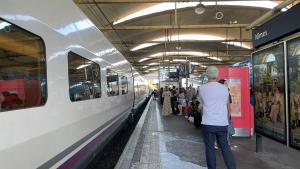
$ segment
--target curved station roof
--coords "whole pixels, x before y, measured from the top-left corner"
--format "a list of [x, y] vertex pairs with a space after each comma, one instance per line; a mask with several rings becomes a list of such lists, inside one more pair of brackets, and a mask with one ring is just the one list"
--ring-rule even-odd
[[299, 2], [294, 0], [280, 1], [263, 0], [251, 1], [234, 1], [224, 0], [222, 1], [204, 0], [102, 0], [74, 0], [81, 9], [91, 20], [131, 63], [136, 70], [143, 74], [156, 73], [159, 65], [163, 63], [167, 63], [186, 62], [188, 59], [192, 64], [198, 66], [194, 74], [200, 74], [208, 65], [231, 65], [235, 63], [249, 59], [252, 52], [251, 33], [252, 28], [261, 24], [281, 12], [287, 11], [289, 7]]

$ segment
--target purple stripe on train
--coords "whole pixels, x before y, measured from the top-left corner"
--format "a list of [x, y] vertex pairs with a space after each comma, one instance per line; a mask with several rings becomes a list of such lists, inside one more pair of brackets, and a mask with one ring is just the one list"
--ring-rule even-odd
[[121, 120], [122, 122], [124, 117], [121, 117], [120, 119], [104, 131], [100, 134], [94, 139], [85, 146], [70, 158], [60, 166], [59, 165], [58, 169], [69, 169], [76, 168], [76, 164], [77, 165], [80, 163], [81, 159], [85, 159], [83, 158], [85, 157], [97, 148], [97, 143], [106, 136], [110, 133], [114, 131], [118, 125]]

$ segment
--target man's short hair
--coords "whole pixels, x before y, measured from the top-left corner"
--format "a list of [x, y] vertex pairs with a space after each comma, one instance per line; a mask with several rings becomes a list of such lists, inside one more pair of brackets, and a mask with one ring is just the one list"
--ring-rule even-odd
[[209, 66], [206, 70], [206, 75], [209, 77], [207, 78], [216, 79], [218, 78], [218, 70], [216, 66]]

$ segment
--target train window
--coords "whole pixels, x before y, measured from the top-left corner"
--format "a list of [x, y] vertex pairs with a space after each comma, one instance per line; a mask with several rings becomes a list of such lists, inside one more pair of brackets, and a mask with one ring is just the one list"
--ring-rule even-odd
[[72, 52], [69, 52], [68, 57], [68, 63], [69, 69], [68, 67], [69, 77], [69, 93], [71, 101], [76, 101], [87, 100], [96, 98], [100, 98], [101, 94], [100, 71], [100, 66], [96, 63], [84, 58], [79, 55]]
[[47, 97], [46, 63], [45, 54], [45, 48], [43, 40], [40, 37], [21, 28], [5, 21], [0, 18], [0, 111], [6, 111], [25, 108], [40, 106], [45, 104]]
[[106, 74], [107, 80], [107, 95], [110, 96], [114, 96], [119, 95], [119, 84], [118, 73], [117, 73], [110, 69], [107, 69], [107, 76]]
[[128, 94], [128, 82], [127, 77], [123, 76], [121, 76], [121, 87], [122, 95], [127, 94]]

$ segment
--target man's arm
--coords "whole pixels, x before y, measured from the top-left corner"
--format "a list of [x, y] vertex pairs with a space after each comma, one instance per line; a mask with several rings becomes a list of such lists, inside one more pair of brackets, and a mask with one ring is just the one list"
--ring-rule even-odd
[[202, 98], [200, 90], [199, 91], [198, 96], [199, 106], [198, 106], [200, 113], [202, 111], [204, 102], [203, 103], [203, 98]]

